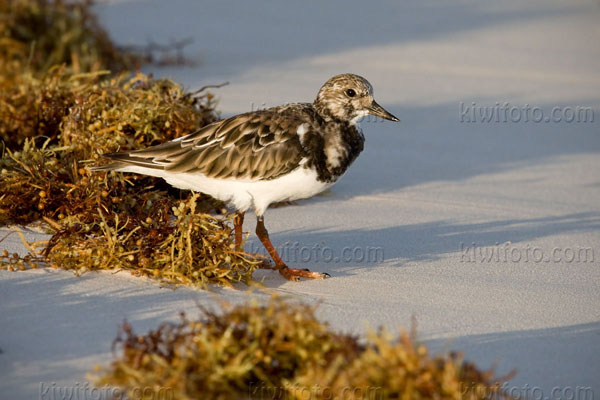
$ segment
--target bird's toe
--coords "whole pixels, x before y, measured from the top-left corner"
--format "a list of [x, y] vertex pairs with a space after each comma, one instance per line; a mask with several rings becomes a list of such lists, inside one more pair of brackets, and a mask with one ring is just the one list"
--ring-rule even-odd
[[297, 269], [284, 266], [280, 268], [279, 267], [279, 271], [286, 279], [294, 281], [298, 281], [300, 277], [312, 279], [325, 279], [330, 277], [329, 273], [316, 272], [312, 272], [308, 269]]

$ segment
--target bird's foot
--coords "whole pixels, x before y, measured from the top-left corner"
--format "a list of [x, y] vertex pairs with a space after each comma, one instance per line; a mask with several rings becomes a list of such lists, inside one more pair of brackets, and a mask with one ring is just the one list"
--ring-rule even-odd
[[316, 272], [312, 272], [308, 269], [299, 269], [291, 268], [285, 265], [280, 266], [271, 264], [268, 260], [264, 260], [259, 264], [259, 268], [264, 269], [273, 269], [277, 270], [287, 279], [291, 281], [299, 281], [300, 276], [301, 277], [313, 279], [325, 279], [330, 277], [329, 273]]
[[301, 277], [313, 279], [325, 279], [330, 277], [330, 275], [326, 273], [318, 272], [312, 272], [307, 269], [297, 269], [288, 267], [284, 265], [280, 267], [276, 267], [279, 271], [281, 275], [282, 275], [287, 279], [293, 281], [299, 281], [300, 276]]

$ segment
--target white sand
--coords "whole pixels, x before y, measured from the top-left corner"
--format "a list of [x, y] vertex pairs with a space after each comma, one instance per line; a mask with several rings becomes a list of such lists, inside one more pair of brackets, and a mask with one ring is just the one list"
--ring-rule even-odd
[[[226, 115], [293, 101], [312, 101], [320, 85], [332, 75], [346, 71], [364, 75], [374, 85], [377, 101], [402, 120], [401, 124], [372, 122], [362, 124], [367, 138], [366, 149], [341, 182], [326, 195], [266, 212], [266, 224], [275, 243], [288, 243], [289, 264], [331, 273], [332, 280], [289, 283], [273, 272], [259, 271], [268, 287], [307, 302], [321, 301], [318, 315], [339, 330], [363, 333], [365, 326], [409, 327], [412, 314], [417, 318], [420, 337], [436, 350], [459, 349], [484, 368], [498, 360], [498, 373], [519, 369], [511, 385], [534, 397], [573, 398], [570, 391], [588, 387], [600, 398], [600, 43], [600, 3], [591, 1], [482, 3], [477, 1], [387, 2], [334, 1], [323, 4], [219, 1], [207, 6], [191, 1], [153, 1], [115, 1], [98, 8], [103, 22], [118, 41], [125, 44], [194, 37], [185, 54], [200, 61], [196, 67], [146, 68], [157, 75], [171, 76], [191, 89], [230, 80], [230, 85], [215, 92], [222, 98], [219, 108]], [[185, 310], [194, 315], [197, 303], [214, 304], [215, 293], [236, 302], [246, 297], [245, 292], [215, 288], [212, 293], [184, 288], [174, 291], [127, 274], [93, 273], [78, 278], [65, 271], [46, 270], [26, 272], [0, 272], [0, 397], [8, 399], [40, 398], [40, 384], [70, 387], [85, 385], [85, 375], [95, 363], [107, 363], [118, 325], [126, 317], [141, 333]], [[460, 104], [538, 106], [548, 115], [554, 106], [593, 107], [594, 123], [460, 122]], [[501, 253], [487, 262], [460, 247], [474, 245]], [[0, 245], [12, 251], [23, 250], [15, 234]], [[328, 257], [350, 256], [356, 251], [352, 261], [326, 262]], [[581, 249], [588, 252], [588, 260], [569, 260]], [[245, 230], [254, 231], [254, 220], [249, 217]], [[359, 255], [370, 251], [375, 261]], [[251, 244], [256, 250], [258, 241], [251, 235]]]

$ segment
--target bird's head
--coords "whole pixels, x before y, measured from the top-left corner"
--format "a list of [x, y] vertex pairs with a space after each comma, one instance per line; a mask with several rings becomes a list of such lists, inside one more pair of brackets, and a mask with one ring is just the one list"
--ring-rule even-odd
[[326, 119], [336, 119], [353, 123], [368, 114], [393, 121], [400, 121], [394, 116], [379, 105], [373, 98], [373, 89], [370, 83], [365, 79], [357, 75], [347, 73], [335, 76], [328, 80], [321, 88], [314, 103], [314, 105], [320, 115]]

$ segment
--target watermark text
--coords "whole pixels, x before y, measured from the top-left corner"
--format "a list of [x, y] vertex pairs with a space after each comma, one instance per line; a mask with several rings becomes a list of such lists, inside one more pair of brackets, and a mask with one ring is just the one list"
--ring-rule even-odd
[[508, 241], [506, 243], [489, 246], [479, 246], [474, 242], [469, 245], [460, 244], [460, 260], [464, 263], [517, 263], [521, 262], [542, 263], [591, 263], [595, 262], [595, 253], [593, 247], [570, 246], [572, 247], [554, 247], [549, 251], [529, 244], [515, 245]]
[[549, 110], [527, 104], [521, 106], [513, 105], [508, 102], [501, 103], [497, 102], [493, 105], [482, 106], [473, 101], [469, 104], [460, 101], [459, 106], [459, 122], [464, 123], [595, 123], [595, 115], [594, 111], [591, 107], [583, 106], [566, 106], [562, 107], [556, 106]]

